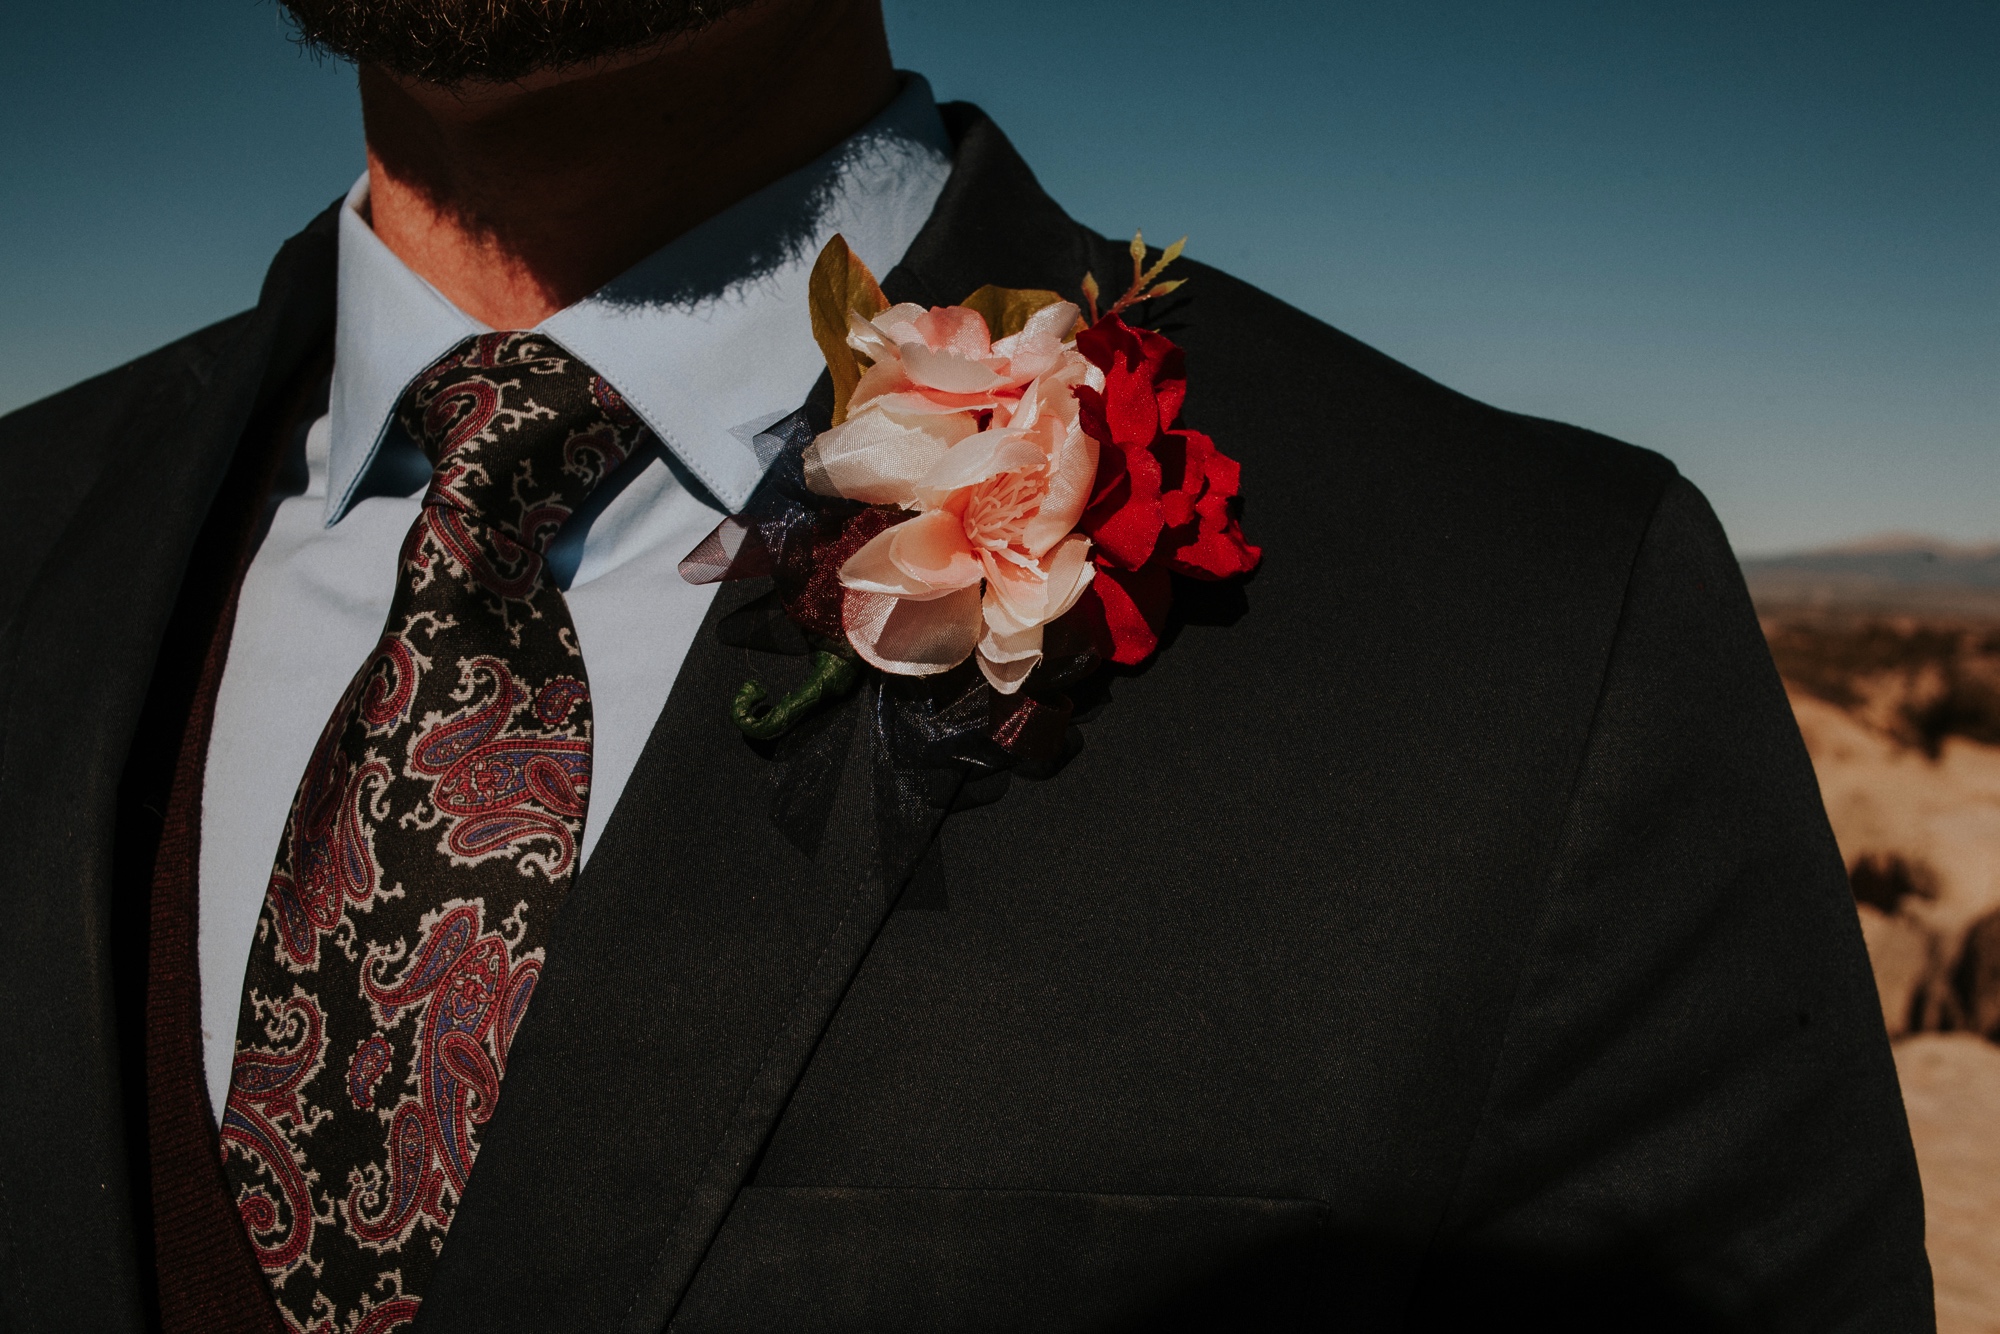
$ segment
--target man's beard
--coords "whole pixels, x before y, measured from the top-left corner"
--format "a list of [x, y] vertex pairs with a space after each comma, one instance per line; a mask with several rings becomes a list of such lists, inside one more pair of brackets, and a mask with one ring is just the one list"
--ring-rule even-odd
[[302, 39], [311, 46], [351, 60], [429, 82], [510, 81], [541, 70], [591, 62], [696, 31], [752, 0], [282, 0]]

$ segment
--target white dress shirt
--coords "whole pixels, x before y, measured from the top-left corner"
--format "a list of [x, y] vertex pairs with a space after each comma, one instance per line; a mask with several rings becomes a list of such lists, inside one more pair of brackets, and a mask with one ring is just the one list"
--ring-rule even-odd
[[[568, 524], [550, 553], [584, 652], [594, 711], [593, 786], [579, 856], [587, 859], [639, 757], [716, 590], [684, 583], [676, 566], [725, 513], [741, 508], [769, 460], [760, 432], [801, 405], [825, 364], [810, 333], [806, 281], [819, 249], [838, 231], [878, 275], [898, 262], [931, 212], [950, 170], [950, 145], [927, 83], [908, 74], [899, 97], [867, 126], [823, 157], [683, 235], [600, 290], [537, 326], [608, 379], [658, 436], [660, 446], [629, 460]], [[304, 428], [242, 588], [207, 754], [200, 845], [199, 959], [206, 1080], [216, 1116], [224, 1107], [245, 966], [291, 801], [322, 726], [383, 631], [401, 542], [417, 515], [430, 465], [393, 420], [396, 403], [415, 376], [466, 336], [487, 331], [392, 255], [364, 221], [365, 175], [339, 211], [335, 355], [327, 414]]]

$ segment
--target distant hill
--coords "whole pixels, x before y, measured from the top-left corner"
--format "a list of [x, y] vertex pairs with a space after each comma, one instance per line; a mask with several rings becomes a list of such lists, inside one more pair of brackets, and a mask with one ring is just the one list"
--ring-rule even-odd
[[1742, 560], [1741, 564], [1754, 600], [1763, 612], [1816, 611], [1966, 617], [2000, 619], [2000, 546], [1966, 546], [1918, 537], [1889, 536], [1823, 550]]

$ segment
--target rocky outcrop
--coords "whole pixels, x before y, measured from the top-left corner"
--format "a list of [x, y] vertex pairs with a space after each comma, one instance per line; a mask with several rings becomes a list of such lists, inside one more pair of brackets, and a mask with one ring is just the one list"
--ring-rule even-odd
[[1923, 748], [1869, 725], [1847, 710], [1793, 687], [1792, 704], [1813, 759], [1830, 819], [1850, 873], [1889, 1032], [1894, 1037], [1911, 1032], [1971, 1029], [2000, 1038], [2000, 846], [2000, 748], [1949, 735], [1940, 741], [1935, 760]]
[[1920, 621], [1909, 618], [1804, 617], [1766, 616], [1765, 633], [1782, 675], [1795, 689], [1837, 706], [1873, 729], [1936, 758], [1945, 739], [1951, 737], [2000, 746], [2000, 628], [1984, 623]]
[[2000, 1043], [2000, 910], [1987, 915], [1973, 924], [1960, 948], [1957, 966], [1952, 971], [1950, 993], [1958, 1009], [1952, 1027], [1960, 1027]]

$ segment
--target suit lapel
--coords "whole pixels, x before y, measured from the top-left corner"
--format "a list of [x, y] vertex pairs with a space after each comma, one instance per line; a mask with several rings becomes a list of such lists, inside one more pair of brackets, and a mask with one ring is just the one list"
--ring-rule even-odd
[[768, 766], [727, 721], [725, 702], [747, 673], [744, 655], [715, 641], [715, 621], [744, 599], [740, 588], [722, 590], [591, 862], [566, 902], [552, 934], [547, 970], [508, 1058], [504, 1096], [483, 1135], [479, 1160], [421, 1310], [425, 1330], [658, 1329], [748, 1163], [880, 918], [881, 887], [867, 884], [867, 783], [853, 772], [864, 748], [853, 747], [818, 860], [797, 851], [771, 825]]
[[107, 384], [130, 396], [101, 470], [38, 572], [17, 572], [29, 584], [0, 644], [5, 734], [0, 743], [0, 839], [10, 851], [10, 870], [0, 895], [0, 937], [9, 943], [9, 967], [0, 974], [0, 1067], [0, 1246], [6, 1253], [6, 1304], [18, 1308], [23, 1327], [138, 1328], [144, 1321], [142, 1219], [131, 1171], [129, 1109], [142, 1106], [121, 1067], [120, 995], [134, 985], [144, 995], [144, 950], [117, 951], [113, 938], [144, 919], [145, 903], [120, 900], [122, 849], [116, 848], [120, 782], [189, 556], [246, 427], [275, 397], [332, 327], [333, 237], [330, 210], [280, 251], [256, 309], [211, 333], [210, 356], [161, 357], [159, 373]]
[[[770, 821], [771, 767], [732, 728], [724, 706], [746, 674], [745, 655], [716, 641], [715, 622], [758, 590], [725, 585], [678, 676], [668, 704], [587, 868], [555, 923], [546, 973], [508, 1060], [504, 1097], [484, 1134], [480, 1158], [418, 1318], [421, 1330], [661, 1330], [672, 1314], [888, 913], [893, 887], [878, 883], [867, 749], [857, 728], [819, 855], [809, 858], [784, 840]], [[954, 172], [931, 219], [885, 287], [892, 300], [954, 302], [985, 284], [1072, 289], [1089, 261], [1091, 240], [1047, 198], [994, 125], [969, 107], [944, 108], [957, 145]]]

